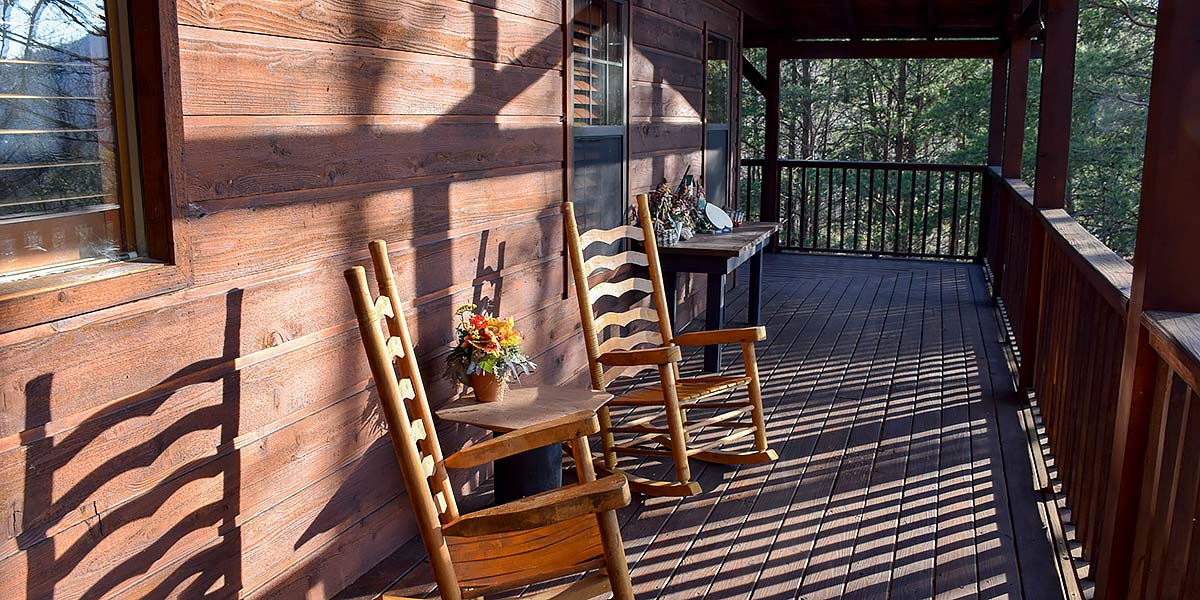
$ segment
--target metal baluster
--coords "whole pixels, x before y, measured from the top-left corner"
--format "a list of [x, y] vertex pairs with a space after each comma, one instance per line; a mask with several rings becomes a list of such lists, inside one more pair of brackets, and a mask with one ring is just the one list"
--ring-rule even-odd
[[873, 250], [873, 246], [872, 242], [874, 226], [874, 202], [875, 180], [875, 168], [870, 168], [869, 173], [868, 211], [867, 230], [867, 239], [866, 250]]
[[970, 248], [971, 244], [971, 235], [974, 228], [971, 223], [973, 210], [974, 198], [974, 185], [975, 173], [968, 171], [967, 212], [965, 222], [965, 239], [963, 247], [965, 257], [974, 255]]
[[799, 245], [802, 249], [808, 247], [806, 239], [807, 235], [807, 212], [808, 186], [807, 167], [803, 166], [800, 167], [801, 175], [801, 191], [800, 214], [799, 230], [800, 236]]
[[939, 206], [937, 214], [937, 226], [936, 235], [935, 254], [940, 254], [941, 250], [942, 229], [944, 209], [945, 175], [945, 171], [940, 171], [939, 196]]
[[899, 243], [901, 235], [902, 191], [902, 182], [903, 170], [897, 170], [896, 195], [896, 219], [894, 225], [893, 253], [899, 253]]
[[855, 180], [856, 188], [855, 199], [854, 222], [854, 249], [859, 250], [861, 211], [861, 167], [856, 169], [856, 176]]
[[828, 167], [828, 201], [826, 204], [827, 211], [826, 228], [826, 240], [825, 249], [832, 249], [832, 243], [831, 239], [833, 216], [834, 186], [833, 167]]
[[929, 201], [931, 182], [931, 175], [932, 171], [926, 171], [926, 175], [923, 204], [922, 232], [921, 255], [927, 254], [928, 230], [928, 215], [930, 207]]
[[950, 241], [949, 254], [953, 255], [956, 251], [958, 235], [958, 220], [959, 212], [958, 208], [960, 199], [960, 171], [954, 171], [954, 201], [952, 207], [951, 234]]

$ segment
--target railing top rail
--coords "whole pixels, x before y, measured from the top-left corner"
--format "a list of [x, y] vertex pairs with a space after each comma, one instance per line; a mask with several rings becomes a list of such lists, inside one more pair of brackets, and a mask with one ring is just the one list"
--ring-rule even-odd
[[1159, 311], [1148, 311], [1143, 314], [1143, 324], [1147, 327], [1152, 347], [1192, 389], [1200, 391], [1200, 314]]
[[1131, 264], [1108, 247], [1063, 209], [1043, 209], [1038, 212], [1053, 242], [1060, 246], [1076, 267], [1080, 269], [1091, 284], [1116, 310], [1123, 313], [1127, 311], [1132, 287], [1133, 268]]
[[[950, 164], [906, 162], [855, 161], [837, 160], [791, 159], [781, 158], [778, 163], [782, 166], [802, 166], [822, 168], [877, 169], [882, 170], [931, 171], [985, 172], [988, 168], [983, 165]], [[743, 166], [765, 166], [765, 159], [741, 159], [739, 163]]]

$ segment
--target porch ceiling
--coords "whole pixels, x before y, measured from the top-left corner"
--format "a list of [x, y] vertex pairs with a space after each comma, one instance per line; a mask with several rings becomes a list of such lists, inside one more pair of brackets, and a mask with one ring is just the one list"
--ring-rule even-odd
[[746, 0], [742, 4], [746, 12], [745, 32], [748, 45], [763, 45], [772, 41], [814, 39], [929, 39], [999, 38], [1006, 28], [1008, 0], [794, 0], [790, 1]]

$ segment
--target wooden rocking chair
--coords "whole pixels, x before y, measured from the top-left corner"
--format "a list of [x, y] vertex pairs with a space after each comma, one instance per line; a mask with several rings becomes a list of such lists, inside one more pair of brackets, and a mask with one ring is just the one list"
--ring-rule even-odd
[[[692, 480], [688, 458], [722, 464], [759, 464], [777, 459], [777, 454], [768, 447], [754, 343], [767, 338], [764, 326], [695, 332], [678, 335], [673, 334], [647, 196], [637, 195], [640, 227], [627, 225], [605, 230], [591, 230], [580, 235], [571, 202], [563, 205], [565, 228], [593, 387], [603, 392], [615, 378], [657, 368], [660, 383], [615, 397], [607, 406], [662, 407], [663, 413], [639, 417], [614, 426], [608, 407], [599, 411], [603, 452], [601, 465], [609, 472], [625, 474], [633, 491], [656, 496], [687, 496], [701, 492], [699, 484]], [[746, 376], [679, 377], [680, 346], [703, 346], [733, 342], [742, 346]], [[652, 480], [634, 475], [617, 464], [621, 454], [672, 458], [675, 481]], [[652, 295], [654, 308], [635, 307], [595, 316], [593, 304], [608, 297], [616, 300], [634, 290]], [[593, 243], [615, 244], [624, 240], [627, 247], [615, 255], [584, 258], [584, 251]], [[706, 427], [730, 431], [717, 439], [693, 445], [691, 438]], [[710, 397], [747, 385], [749, 399], [720, 402]], [[753, 435], [753, 449], [746, 451], [722, 450], [725, 445]], [[688, 420], [688, 410], [708, 410], [717, 413], [704, 419]], [[627, 326], [640, 321], [655, 325], [624, 336]], [[608, 327], [619, 327], [622, 334], [601, 341], [601, 334]], [[617, 434], [632, 434], [634, 438], [617, 442]], [[626, 273], [629, 277], [613, 282], [614, 273]], [[650, 342], [656, 347], [636, 349]], [[637, 276], [648, 271], [649, 279]], [[636, 242], [644, 251], [634, 250]], [[665, 415], [665, 428], [659, 419]], [[750, 421], [741, 420], [749, 413]]]
[[[376, 240], [370, 247], [381, 297], [373, 299], [362, 266], [345, 271], [365, 348], [392, 442], [442, 599], [472, 598], [583, 573], [591, 574], [561, 587], [529, 596], [542, 599], [633, 598], [625, 555], [615, 510], [629, 504], [630, 494], [626, 480], [618, 474], [597, 480], [586, 437], [600, 430], [595, 414], [584, 412], [499, 436], [443, 458], [384, 243]], [[570, 441], [575, 454], [579, 483], [468, 514], [460, 514], [446, 468], [465, 469], [560, 441]], [[387, 334], [381, 331], [379, 321], [386, 318]]]

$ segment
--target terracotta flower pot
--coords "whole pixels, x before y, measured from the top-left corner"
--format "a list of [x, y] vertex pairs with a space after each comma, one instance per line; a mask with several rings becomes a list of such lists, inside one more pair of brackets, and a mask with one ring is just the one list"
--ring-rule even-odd
[[496, 378], [495, 375], [488, 373], [482, 374], [473, 374], [469, 375], [469, 379], [470, 385], [474, 391], [476, 400], [480, 402], [492, 402], [501, 400], [507, 387], [507, 383]]

